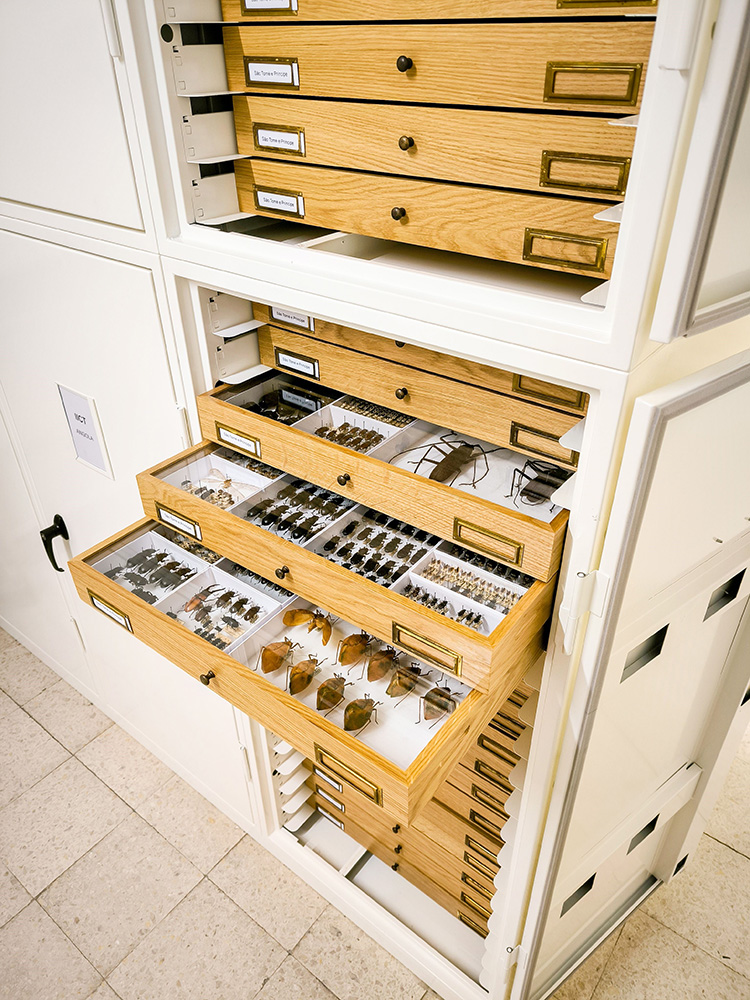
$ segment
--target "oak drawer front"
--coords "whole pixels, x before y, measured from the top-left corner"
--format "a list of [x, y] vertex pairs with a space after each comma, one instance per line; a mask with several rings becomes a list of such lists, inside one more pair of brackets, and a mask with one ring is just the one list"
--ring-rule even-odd
[[436, 25], [401, 25], [396, 33], [387, 25], [304, 25], [293, 23], [224, 28], [224, 42], [229, 91], [419, 103], [633, 113], [639, 108], [653, 33], [653, 22], [582, 22], [572, 23], [512, 23]]
[[226, 398], [242, 391], [241, 387], [222, 387], [198, 397], [198, 411], [204, 437], [219, 444], [244, 441], [258, 459], [328, 489], [340, 492], [349, 499], [373, 507], [448, 540], [453, 540], [546, 582], [557, 572], [568, 516], [567, 511], [560, 511], [549, 524], [516, 510], [499, 506], [480, 496], [457, 490], [428, 478], [430, 465], [421, 476], [367, 454], [361, 454], [302, 430], [290, 427], [242, 408]]
[[479, 633], [300, 546], [185, 491], [162, 478], [212, 449], [205, 443], [182, 453], [136, 477], [146, 516], [199, 539], [204, 546], [254, 570], [268, 581], [279, 582], [300, 596], [355, 624], [369, 633], [483, 692], [503, 691], [503, 701], [533, 663], [532, 651], [540, 652], [539, 634], [551, 611], [555, 582], [543, 583], [537, 580], [488, 636]]
[[433, 797], [412, 823], [412, 827], [456, 857], [462, 857], [464, 851], [469, 850], [477, 857], [486, 861], [490, 867], [497, 867], [497, 856], [503, 845], [502, 836], [477, 824], [472, 820], [458, 814]]
[[519, 114], [459, 109], [353, 103], [340, 104], [327, 101], [235, 96], [234, 113], [239, 153], [249, 157], [289, 158], [311, 164], [508, 188], [600, 198], [620, 199], [625, 195], [636, 131], [631, 128], [615, 128], [605, 119]]
[[558, 18], [568, 15], [591, 17], [630, 14], [653, 15], [657, 9], [657, 0], [414, 0], [405, 6], [402, 0], [327, 0], [323, 6], [316, 0], [222, 0], [223, 21], [256, 23], [260, 21], [290, 23], [296, 22], [337, 21], [462, 20], [500, 18], [532, 18], [551, 17]]
[[558, 439], [579, 422], [579, 417], [528, 402], [460, 383], [423, 371], [354, 351], [275, 327], [266, 326], [257, 331], [262, 363], [282, 371], [293, 371], [298, 358], [313, 359], [317, 366], [317, 381], [385, 406], [396, 407], [403, 413], [483, 439], [502, 447], [509, 447], [535, 458], [542, 458], [571, 469], [577, 468], [578, 453], [560, 444]]
[[253, 306], [253, 317], [270, 325], [295, 332], [310, 331], [316, 339], [341, 347], [442, 376], [455, 381], [479, 387], [487, 391], [497, 392], [580, 416], [586, 415], [588, 405], [588, 395], [574, 388], [549, 382], [471, 361], [455, 356], [343, 326], [315, 317], [296, 314], [292, 323], [287, 310], [255, 302]]
[[255, 159], [235, 161], [235, 175], [240, 211], [250, 214], [259, 214], [409, 244], [589, 276], [609, 279], [615, 254], [619, 225], [594, 219], [609, 203], [539, 194], [528, 194], [435, 181], [426, 181], [362, 172]]
[[502, 828], [508, 817], [504, 807], [511, 792], [497, 788], [488, 791], [478, 782], [474, 781], [467, 784], [470, 790], [468, 794], [462, 791], [446, 780], [435, 794], [435, 800], [492, 837], [502, 839]]

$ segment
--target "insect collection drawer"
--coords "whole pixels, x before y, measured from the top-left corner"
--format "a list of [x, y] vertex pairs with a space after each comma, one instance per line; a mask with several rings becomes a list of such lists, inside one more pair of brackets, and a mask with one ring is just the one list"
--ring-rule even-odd
[[653, 22], [622, 20], [610, 22], [503, 22], [399, 25], [397, 31], [387, 24], [326, 25], [290, 23], [224, 27], [224, 43], [229, 91], [295, 94], [299, 96], [492, 107], [635, 113], [639, 107], [653, 32]]
[[565, 270], [584, 275], [610, 276], [617, 242], [618, 224], [594, 219], [608, 203], [406, 178], [259, 159], [236, 161], [235, 174], [240, 211], [301, 221], [311, 225], [357, 233], [389, 240], [511, 262]]
[[239, 153], [243, 156], [290, 160], [316, 165], [548, 193], [619, 199], [625, 195], [635, 136], [633, 128], [613, 128], [609, 119], [486, 111], [472, 109], [307, 100], [291, 97], [235, 96], [234, 114]]
[[203, 443], [137, 476], [145, 513], [255, 571], [269, 581], [279, 581], [299, 595], [360, 626], [370, 634], [485, 692], [495, 692], [518, 680], [516, 660], [534, 642], [550, 614], [555, 582], [543, 583], [481, 555], [321, 487], [216, 445]]
[[657, 0], [412, 0], [407, 5], [401, 0], [327, 0], [323, 4], [317, 0], [222, 0], [223, 20], [234, 22], [281, 21], [289, 23], [293, 21], [381, 21], [460, 20], [502, 18], [533, 18], [550, 17], [559, 18], [567, 15], [591, 17], [626, 13], [641, 14], [652, 14], [656, 12]]
[[335, 619], [273, 582], [203, 546], [199, 540], [144, 519], [69, 563], [79, 597], [312, 759], [364, 807], [388, 818], [384, 824], [411, 823], [469, 744], [495, 714], [515, 682], [532, 666], [542, 652], [538, 634], [512, 655], [505, 684], [486, 696], [443, 674], [431, 664], [417, 659], [404, 660], [394, 649], [362, 633], [345, 619]]
[[[238, 386], [222, 386], [197, 398], [201, 427], [206, 438], [339, 493], [358, 503], [381, 508], [392, 517], [410, 521], [419, 529], [455, 541], [546, 582], [557, 572], [568, 514], [538, 493], [526, 504], [535, 480], [542, 491], [540, 478], [529, 478], [534, 468], [548, 485], [564, 483], [569, 471], [545, 462], [542, 469], [524, 455], [410, 416], [361, 398], [312, 385], [295, 376], [273, 371]], [[536, 417], [534, 404], [496, 396], [502, 406], [518, 409], [526, 425]], [[553, 419], [568, 423], [576, 419], [555, 412]], [[492, 405], [496, 400], [492, 394], [484, 393]], [[377, 365], [376, 359], [366, 358], [368, 364]], [[394, 541], [389, 551], [399, 552]], [[443, 410], [442, 400], [433, 409]], [[368, 382], [365, 372], [358, 381]]]

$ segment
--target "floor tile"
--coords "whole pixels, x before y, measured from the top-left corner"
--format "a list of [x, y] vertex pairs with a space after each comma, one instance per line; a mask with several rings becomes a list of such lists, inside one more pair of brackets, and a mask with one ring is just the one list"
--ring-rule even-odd
[[289, 951], [294, 947], [326, 908], [327, 902], [295, 874], [249, 837], [245, 837], [211, 872], [209, 877], [217, 885], [259, 924]]
[[750, 858], [750, 776], [750, 763], [736, 758], [728, 774], [717, 804], [709, 820], [706, 833], [717, 840]]
[[37, 903], [33, 902], [0, 930], [0, 1000], [86, 1000], [101, 981], [100, 976]]
[[271, 977], [254, 1000], [336, 1000], [335, 996], [297, 961], [292, 956], [288, 956], [279, 969]]
[[138, 812], [172, 844], [205, 874], [211, 870], [243, 836], [243, 831], [219, 810], [178, 776], [174, 775], [138, 807]]
[[673, 932], [642, 912], [636, 912], [626, 923], [591, 1000], [745, 1000], [750, 992], [750, 982], [707, 955]]
[[40, 892], [126, 817], [131, 810], [97, 778], [74, 758], [70, 759], [0, 811], [0, 855], [17, 878], [33, 896]]
[[0, 719], [5, 717], [13, 711], [18, 708], [17, 704], [4, 692], [0, 689]]
[[139, 805], [170, 778], [174, 772], [118, 726], [113, 725], [78, 752], [77, 757], [132, 807]]
[[116, 993], [112, 989], [105, 981], [87, 1000], [119, 1000]]
[[278, 968], [285, 957], [284, 951], [235, 904], [205, 878], [110, 975], [109, 983], [123, 1000], [237, 1000], [247, 1000], [255, 995], [266, 981]]
[[704, 837], [695, 855], [684, 870], [670, 884], [659, 889], [643, 904], [643, 910], [707, 953], [743, 975], [750, 977], [750, 860], [708, 837]]
[[0, 687], [21, 706], [43, 691], [57, 683], [61, 678], [25, 648], [17, 643], [0, 650]]
[[379, 1000], [421, 1000], [426, 988], [414, 975], [333, 907], [329, 906], [304, 937], [294, 951], [294, 956], [341, 1000], [370, 1000], [376, 996]]
[[590, 1000], [602, 976], [604, 969], [614, 950], [622, 930], [618, 928], [579, 966], [551, 996], [549, 1000]]
[[750, 725], [745, 733], [737, 754], [737, 757], [749, 763], [750, 763]]
[[60, 927], [102, 975], [107, 976], [119, 963], [201, 879], [201, 873], [142, 819], [133, 813], [128, 817], [40, 895], [39, 901]]
[[67, 750], [63, 747], [21, 709], [15, 706], [3, 719], [0, 728], [0, 808], [31, 787], [57, 767], [70, 756]]
[[28, 893], [8, 869], [0, 862], [0, 926], [2, 926], [24, 907], [31, 899]]
[[13, 637], [7, 632], [4, 629], [0, 628], [0, 652], [9, 648], [19, 645]]
[[59, 742], [71, 752], [75, 753], [114, 723], [109, 718], [64, 680], [60, 681], [26, 703], [23, 708]]

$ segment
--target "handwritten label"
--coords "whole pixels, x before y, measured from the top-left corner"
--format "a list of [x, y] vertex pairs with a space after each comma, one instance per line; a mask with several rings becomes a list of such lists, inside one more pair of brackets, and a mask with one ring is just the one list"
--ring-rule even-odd
[[260, 126], [255, 126], [255, 144], [258, 149], [269, 149], [297, 154], [305, 155], [304, 131], [300, 130], [293, 130]]
[[271, 318], [285, 323], [314, 331], [315, 327], [314, 319], [312, 317], [276, 307], [271, 307]]
[[286, 214], [292, 214], [300, 217], [304, 217], [304, 201], [302, 197], [294, 195], [256, 189], [255, 194], [256, 201], [258, 208], [264, 208], [268, 210], [279, 212]]
[[254, 13], [268, 11], [297, 11], [298, 7], [298, 0], [242, 0], [242, 9], [243, 13]]
[[256, 84], [272, 86], [299, 88], [299, 72], [297, 60], [288, 61], [270, 62], [254, 62], [249, 60], [245, 61], [246, 76], [248, 84]]
[[217, 438], [221, 441], [246, 452], [256, 458], [260, 458], [261, 452], [261, 447], [260, 443], [257, 439], [245, 436], [216, 423]]
[[125, 615], [118, 611], [89, 591], [89, 596], [92, 604], [95, 608], [109, 617], [127, 630], [132, 633], [133, 631], [129, 618]]
[[315, 379], [319, 379], [319, 365], [316, 360], [308, 358], [288, 352], [283, 352], [276, 348], [276, 363], [277, 367], [302, 374]]
[[323, 401], [285, 390], [281, 390], [281, 395], [282, 401], [286, 402], [293, 406], [312, 412], [322, 409]]
[[157, 503], [156, 510], [159, 520], [198, 540], [202, 540], [202, 533], [200, 527], [197, 523], [182, 517], [176, 513], [168, 509], [163, 507]]
[[58, 384], [58, 389], [73, 442], [77, 459], [96, 470], [112, 478], [113, 476], [97, 415], [95, 400]]

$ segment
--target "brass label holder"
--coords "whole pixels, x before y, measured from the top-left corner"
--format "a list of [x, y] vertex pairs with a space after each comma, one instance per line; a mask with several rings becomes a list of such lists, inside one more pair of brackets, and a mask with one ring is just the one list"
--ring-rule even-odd
[[276, 346], [274, 350], [274, 364], [276, 368], [319, 381], [320, 377], [320, 367], [317, 359]]
[[383, 807], [383, 789], [316, 743], [314, 747], [315, 762], [332, 772], [337, 777], [364, 795], [377, 805]]
[[[261, 123], [253, 123], [253, 139], [255, 149], [259, 151], [270, 151], [274, 153], [306, 158], [305, 129], [299, 127]], [[281, 137], [276, 142], [270, 138], [270, 133], [277, 133], [281, 136], [296, 136], [296, 149], [293, 145], [285, 146]], [[264, 141], [262, 133], [268, 134], [268, 138]]]
[[480, 936], [484, 938], [488, 937], [488, 931], [472, 920], [461, 911], [457, 911], [457, 917], [459, 921], [471, 929]]
[[[611, 194], [625, 196], [631, 163], [630, 157], [583, 154], [549, 150], [543, 150], [540, 177], [540, 186], [569, 190]], [[553, 166], [561, 164], [577, 165], [586, 168], [599, 167], [616, 171], [616, 176], [612, 183], [594, 182], [586, 179], [576, 180], [556, 180], [551, 177]]]
[[299, 192], [263, 186], [254, 185], [252, 193], [256, 210], [260, 212], [304, 218], [305, 212], [304, 195]]
[[[522, 567], [525, 548], [524, 544], [460, 518], [456, 516], [454, 520], [453, 533], [453, 538], [468, 547], [500, 560], [507, 565]], [[473, 537], [477, 535], [481, 538], [478, 543]], [[497, 546], [492, 546], [491, 541], [498, 542]]]
[[463, 656], [438, 643], [423, 636], [409, 628], [393, 622], [392, 627], [392, 639], [393, 643], [425, 662], [433, 665], [444, 671], [448, 671], [458, 677], [462, 676]]
[[241, 0], [241, 14], [248, 16], [271, 17], [282, 16], [298, 16], [298, 0], [262, 0]]
[[[542, 383], [538, 380], [529, 380], [525, 375], [513, 373], [512, 390], [514, 394], [537, 400], [552, 406], [563, 406], [582, 411], [586, 401], [586, 393], [563, 386], [559, 386], [551, 383]], [[534, 381], [534, 386], [526, 385], [526, 381]], [[544, 384], [544, 389], [539, 387]]]
[[247, 455], [249, 457], [257, 459], [261, 459], [261, 443], [259, 439], [247, 435], [241, 434], [228, 426], [216, 421], [215, 426], [217, 439], [221, 442], [230, 446], [232, 449]]
[[577, 466], [580, 457], [578, 452], [570, 450], [567, 458], [555, 451], [544, 447], [542, 443], [547, 442], [559, 446], [559, 439], [556, 435], [547, 433], [535, 428], [520, 424], [513, 421], [511, 425], [509, 440], [511, 447], [516, 447], [522, 450], [528, 451], [555, 462], [566, 462], [573, 466]]
[[658, 0], [557, 0], [557, 9], [592, 8], [611, 8], [615, 9], [620, 8], [654, 8], [658, 5]]
[[[609, 242], [608, 238], [583, 237], [579, 235], [533, 228], [525, 228], [523, 259], [530, 262], [544, 264], [559, 268], [595, 273], [604, 273], [606, 264]], [[591, 250], [591, 260], [572, 260], [549, 252], [545, 253], [535, 247], [536, 241], [543, 242], [565, 243]]]
[[461, 892], [460, 900], [467, 906], [487, 921], [491, 916], [491, 911], [484, 907], [471, 897], [467, 895], [464, 891]]
[[179, 531], [201, 542], [203, 536], [200, 526], [197, 522], [166, 506], [155, 500], [155, 508], [158, 520]]
[[129, 617], [120, 611], [111, 604], [92, 592], [89, 588], [87, 591], [92, 606], [118, 624], [132, 634], [133, 630], [131, 622]]
[[243, 56], [245, 81], [249, 88], [265, 87], [274, 89], [293, 90], [299, 90], [299, 72], [298, 59], [291, 57], [255, 56]]
[[[637, 105], [643, 71], [643, 63], [549, 62], [547, 66], [544, 90], [544, 101], [571, 104], [600, 105], [612, 105], [632, 107]], [[624, 93], [605, 93], [593, 94], [577, 92], [573, 87], [565, 88], [565, 76], [572, 77], [623, 77], [625, 85]]]

